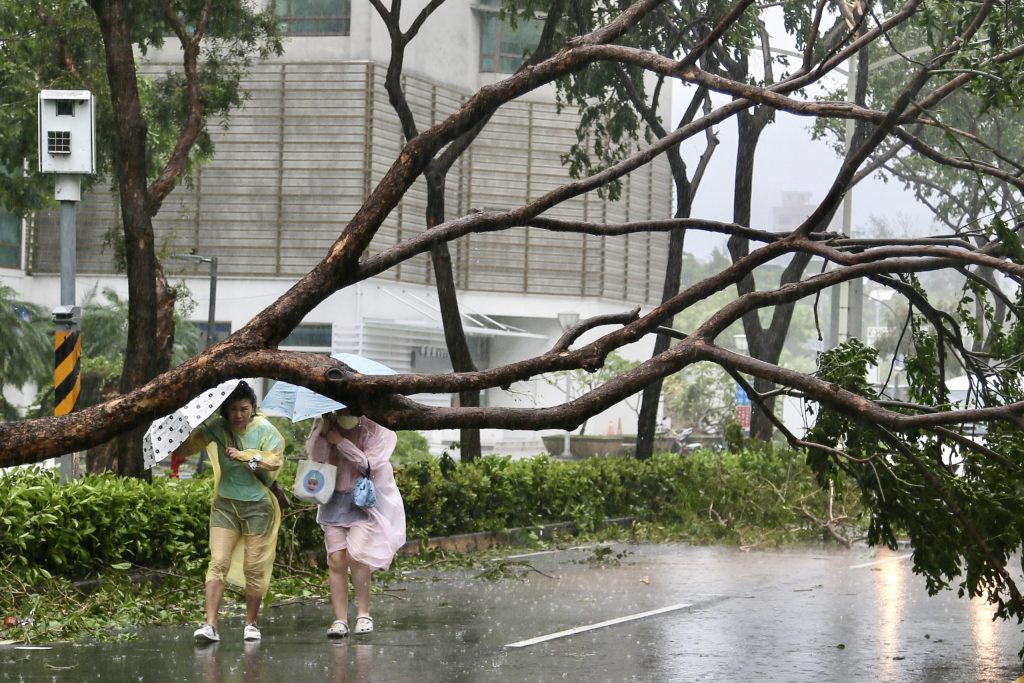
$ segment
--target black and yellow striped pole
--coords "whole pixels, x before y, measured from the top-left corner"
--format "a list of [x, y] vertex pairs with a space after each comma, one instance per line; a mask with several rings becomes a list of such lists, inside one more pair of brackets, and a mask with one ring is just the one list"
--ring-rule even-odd
[[66, 415], [75, 409], [80, 391], [81, 336], [77, 326], [69, 326], [59, 325], [55, 333], [54, 399], [54, 416]]
[[[80, 309], [73, 305], [63, 305], [54, 309], [52, 314], [56, 327], [54, 338], [55, 359], [53, 380], [54, 392], [54, 416], [67, 415], [75, 410], [81, 387], [81, 335], [79, 323]], [[71, 481], [79, 476], [79, 453], [68, 453], [60, 457], [60, 475], [63, 482]], [[73, 302], [73, 283], [70, 296]]]

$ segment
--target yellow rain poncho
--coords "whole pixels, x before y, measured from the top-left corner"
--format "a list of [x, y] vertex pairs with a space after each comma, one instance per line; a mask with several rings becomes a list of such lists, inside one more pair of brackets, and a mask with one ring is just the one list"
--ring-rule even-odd
[[[264, 548], [257, 561], [261, 578], [259, 588], [262, 595], [266, 596], [276, 553], [277, 537], [281, 521], [281, 510], [276, 498], [269, 489], [283, 462], [284, 439], [273, 425], [264, 416], [256, 415], [242, 433], [231, 433], [225, 420], [218, 416], [196, 429], [181, 448], [182, 452], [191, 454], [205, 447], [214, 471], [214, 486], [211, 507], [211, 526], [229, 526], [219, 513], [218, 496], [221, 504], [250, 504], [254, 498], [269, 500], [273, 510], [273, 519], [267, 530], [259, 534]], [[232, 552], [230, 567], [226, 577], [229, 583], [244, 588], [246, 584], [243, 563], [245, 545], [244, 536], [240, 536]], [[242, 452], [242, 460], [232, 460], [224, 450], [232, 446]], [[255, 458], [258, 462], [256, 470], [250, 469], [248, 463]]]

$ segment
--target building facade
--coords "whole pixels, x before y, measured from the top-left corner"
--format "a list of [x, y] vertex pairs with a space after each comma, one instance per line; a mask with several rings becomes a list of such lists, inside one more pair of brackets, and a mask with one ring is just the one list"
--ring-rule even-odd
[[[383, 86], [391, 47], [384, 26], [369, 4], [344, 0], [278, 0], [276, 8], [287, 36], [284, 56], [254, 65], [245, 85], [250, 97], [223, 129], [211, 121], [216, 156], [192, 180], [173, 191], [155, 220], [157, 247], [171, 276], [184, 279], [196, 300], [195, 320], [205, 331], [209, 284], [207, 268], [174, 259], [177, 254], [218, 258], [215, 339], [238, 329], [319, 262], [404, 145], [401, 129]], [[594, 237], [515, 228], [458, 239], [449, 245], [471, 348], [480, 367], [492, 367], [542, 352], [561, 334], [557, 314], [570, 311], [584, 317], [658, 303], [668, 247], [666, 235], [645, 233], [619, 237]], [[429, 258], [425, 254], [334, 296], [311, 313], [283, 346], [287, 348], [360, 352], [404, 372], [449, 371]], [[571, 180], [560, 158], [576, 140], [576, 112], [558, 109], [550, 87], [501, 108], [448, 175], [446, 205], [450, 219], [475, 210], [506, 209], [521, 205]], [[517, 68], [524, 46], [536, 40], [534, 24], [511, 28], [500, 20], [494, 2], [459, 0], [443, 5], [410, 45], [403, 84], [420, 131], [444, 119], [480, 87]], [[672, 216], [671, 182], [667, 164], [661, 159], [626, 178], [621, 200], [611, 203], [591, 192], [545, 214], [551, 217], [612, 223]], [[78, 211], [78, 293], [98, 285], [126, 292], [126, 284], [116, 271], [110, 236], [119, 230], [115, 195], [105, 190], [84, 195]], [[43, 212], [25, 226], [21, 266], [0, 269], [0, 277], [16, 279], [28, 298], [50, 306], [59, 287], [58, 213]], [[425, 230], [426, 190], [421, 179], [386, 220], [369, 249], [375, 254]], [[485, 393], [485, 405], [553, 405], [564, 397], [562, 387], [541, 381]], [[593, 431], [602, 431], [609, 421], [635, 426], [634, 410], [624, 406], [590, 421]], [[154, 77], [175, 67], [176, 55], [154, 53], [142, 67]], [[500, 450], [537, 436], [485, 433], [485, 442]], [[638, 344], [626, 354], [642, 359], [652, 344]], [[446, 404], [448, 396], [420, 396], [419, 400]]]

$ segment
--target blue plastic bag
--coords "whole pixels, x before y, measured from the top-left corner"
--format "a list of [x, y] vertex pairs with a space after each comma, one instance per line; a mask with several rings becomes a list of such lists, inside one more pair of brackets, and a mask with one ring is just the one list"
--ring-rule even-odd
[[353, 490], [353, 502], [357, 507], [364, 508], [368, 508], [373, 507], [376, 503], [376, 493], [372, 481], [366, 475], [358, 477]]

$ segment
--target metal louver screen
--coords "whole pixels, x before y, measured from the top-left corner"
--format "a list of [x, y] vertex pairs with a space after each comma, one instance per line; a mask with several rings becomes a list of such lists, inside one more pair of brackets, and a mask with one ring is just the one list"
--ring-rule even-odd
[[50, 154], [57, 155], [70, 155], [71, 151], [71, 135], [70, 131], [47, 131], [47, 149]]

